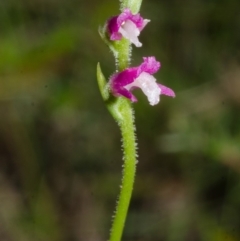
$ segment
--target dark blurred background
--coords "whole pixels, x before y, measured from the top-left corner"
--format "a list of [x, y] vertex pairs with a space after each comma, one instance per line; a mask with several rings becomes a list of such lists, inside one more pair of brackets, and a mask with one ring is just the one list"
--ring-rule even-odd
[[[0, 207], [0, 241], [106, 241], [121, 180], [122, 155], [119, 129], [107, 111], [100, 96], [96, 80], [96, 63], [100, 62], [105, 75], [110, 76], [115, 70], [114, 60], [108, 48], [100, 39], [97, 29], [111, 16], [119, 13], [117, 0], [88, 1], [78, 0], [1, 0], [0, 5]], [[151, 107], [141, 92], [136, 91], [139, 102], [134, 104], [139, 148], [139, 160], [134, 192], [122, 240], [149, 241], [240, 241], [240, 63], [240, 0], [195, 0], [177, 1], [143, 0], [141, 11], [142, 16], [152, 20], [139, 37], [144, 46], [139, 49], [133, 48], [132, 66], [139, 64], [143, 56], [154, 56], [161, 61], [162, 68], [155, 76], [159, 82], [175, 89], [176, 99], [162, 97], [159, 105]]]

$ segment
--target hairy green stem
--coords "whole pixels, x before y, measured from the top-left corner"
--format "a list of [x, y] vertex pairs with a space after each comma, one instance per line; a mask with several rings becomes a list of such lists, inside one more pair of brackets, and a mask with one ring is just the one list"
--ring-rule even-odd
[[119, 198], [117, 205], [110, 236], [110, 241], [120, 241], [122, 236], [124, 226], [133, 189], [134, 180], [136, 169], [136, 147], [135, 130], [133, 112], [131, 105], [128, 100], [122, 98], [119, 101], [118, 110], [121, 115], [122, 119], [118, 122], [121, 131], [122, 137], [124, 156], [123, 176]]
[[128, 40], [123, 38], [122, 40], [115, 43], [115, 50], [117, 50], [116, 62], [118, 70], [121, 71], [127, 68], [129, 65], [131, 54], [131, 46]]

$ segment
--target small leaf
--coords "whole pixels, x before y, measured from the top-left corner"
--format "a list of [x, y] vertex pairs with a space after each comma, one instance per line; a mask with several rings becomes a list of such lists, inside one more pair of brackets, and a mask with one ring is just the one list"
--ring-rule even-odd
[[120, 41], [112, 41], [110, 40], [106, 29], [106, 25], [103, 27], [99, 27], [98, 31], [101, 38], [110, 49], [113, 53], [115, 58], [116, 59], [118, 55], [118, 52], [115, 45]]
[[97, 66], [97, 78], [98, 84], [100, 91], [101, 94], [104, 101], [107, 101], [109, 98], [109, 90], [108, 85], [106, 81], [106, 79], [103, 74], [101, 70], [100, 63], [98, 63]]
[[105, 43], [108, 44], [109, 41], [106, 35], [106, 26], [102, 26], [104, 27], [99, 26], [98, 31], [100, 36]]

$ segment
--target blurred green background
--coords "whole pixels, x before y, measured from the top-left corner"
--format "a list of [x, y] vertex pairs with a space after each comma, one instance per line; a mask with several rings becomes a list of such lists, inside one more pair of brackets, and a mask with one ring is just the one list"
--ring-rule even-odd
[[[96, 63], [100, 62], [104, 74], [109, 77], [115, 70], [114, 59], [107, 47], [100, 39], [97, 29], [111, 16], [119, 13], [117, 0], [88, 1], [78, 0], [1, 0], [0, 5], [0, 209], [0, 241], [103, 241], [108, 239], [108, 233], [121, 179], [122, 156], [119, 130], [103, 104], [96, 82]], [[122, 240], [149, 241], [240, 241], [240, 64], [240, 0], [195, 0], [177, 1], [143, 0], [141, 16], [152, 20], [139, 37], [144, 46], [139, 49], [133, 48], [132, 66], [139, 64], [143, 56], [154, 56], [161, 61], [162, 68], [155, 76], [159, 81], [175, 90], [176, 99], [162, 97], [159, 105], [151, 107], [141, 92], [136, 91], [139, 102], [134, 104], [139, 148], [139, 160], [134, 192]]]

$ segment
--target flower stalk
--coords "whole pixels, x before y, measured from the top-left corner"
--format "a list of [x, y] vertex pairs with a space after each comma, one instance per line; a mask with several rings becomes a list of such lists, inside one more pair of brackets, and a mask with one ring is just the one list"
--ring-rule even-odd
[[132, 93], [133, 88], [140, 88], [147, 97], [149, 101], [150, 105], [155, 105], [160, 101], [160, 94], [175, 97], [174, 91], [164, 85], [158, 84], [152, 74], [157, 72], [160, 67], [160, 63], [153, 57], [143, 57], [143, 63], [136, 67], [129, 67], [131, 52], [131, 43], [138, 47], [143, 46], [138, 37], [140, 33], [150, 20], [144, 19], [138, 14], [142, 0], [120, 0], [121, 4], [121, 14], [111, 17], [102, 28], [99, 29], [99, 33], [103, 40], [109, 47], [112, 51], [116, 62], [116, 72], [107, 82], [98, 63], [97, 68], [97, 78], [100, 91], [103, 99], [109, 111], [115, 120], [119, 125], [122, 137], [123, 157], [124, 162], [123, 167], [123, 175], [121, 187], [116, 209], [110, 234], [110, 241], [121, 241], [124, 226], [132, 194], [136, 169], [137, 157], [134, 119], [134, 115], [131, 102], [137, 102], [136, 98]]

